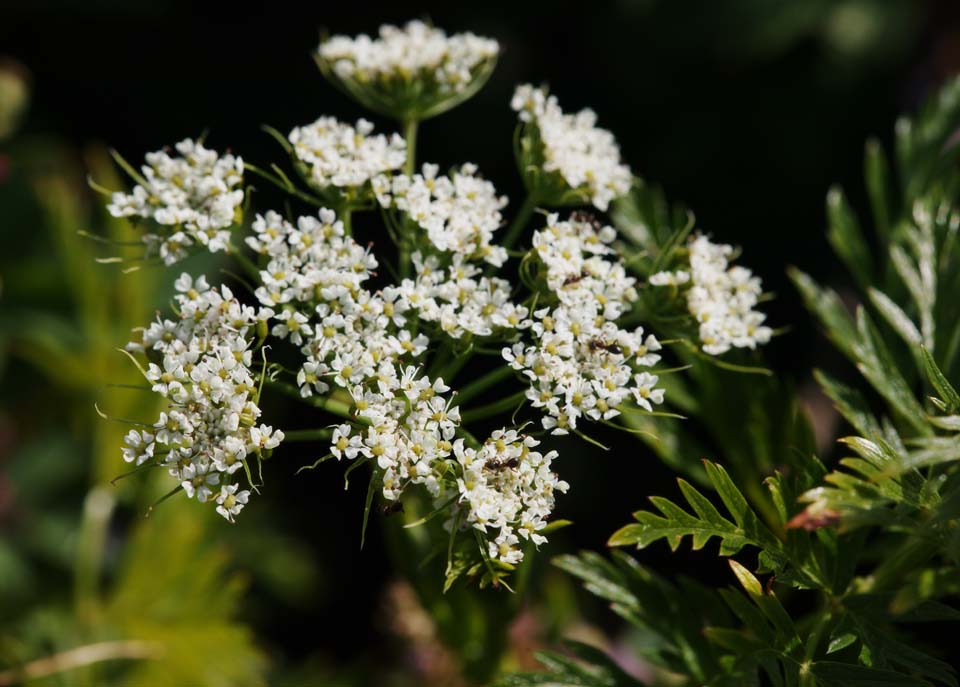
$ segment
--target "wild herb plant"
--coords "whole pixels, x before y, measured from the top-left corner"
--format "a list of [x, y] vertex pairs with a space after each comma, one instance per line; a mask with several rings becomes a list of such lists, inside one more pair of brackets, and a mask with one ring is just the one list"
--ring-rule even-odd
[[[140, 170], [114, 156], [135, 184], [131, 192], [110, 192], [110, 213], [136, 221], [143, 233], [137, 256], [116, 257], [117, 262], [174, 264], [197, 251], [225, 252], [244, 274], [224, 285], [183, 273], [170, 312], [137, 332], [124, 350], [165, 403], [158, 419], [146, 418], [127, 435], [123, 456], [138, 471], [161, 467], [175, 479], [171, 490], [210, 504], [232, 522], [270, 480], [265, 460], [292, 441], [324, 442], [328, 451], [307, 469], [332, 459], [347, 465], [344, 478], [363, 468], [368, 479], [364, 526], [378, 501], [383, 511], [405, 510], [406, 528], [425, 527], [404, 537], [423, 546], [416, 561], [445, 560], [444, 591], [465, 575], [485, 585], [509, 586], [509, 574], [563, 521], [549, 521], [556, 497], [571, 488], [554, 469], [563, 456], [552, 436], [572, 436], [605, 448], [589, 435], [592, 423], [632, 430], [629, 418], [658, 418], [664, 398], [661, 376], [685, 369], [661, 363], [664, 346], [680, 346], [689, 356], [729, 366], [719, 358], [768, 342], [772, 332], [757, 309], [761, 284], [746, 268], [730, 265], [735, 251], [686, 225], [652, 255], [626, 249], [620, 236], [598, 216], [635, 184], [612, 134], [598, 127], [592, 110], [567, 115], [547, 89], [522, 84], [509, 104], [519, 115], [513, 150], [528, 195], [507, 223], [508, 200], [470, 163], [442, 172], [433, 164], [415, 164], [419, 124], [465, 101], [485, 83], [499, 55], [496, 41], [467, 34], [449, 35], [417, 21], [401, 28], [383, 27], [378, 38], [334, 36], [322, 42], [315, 56], [323, 74], [360, 104], [397, 120], [402, 133], [376, 134], [368, 120], [349, 124], [326, 116], [283, 135], [269, 126], [290, 163], [258, 166], [190, 139], [149, 155]], [[277, 185], [302, 212], [265, 210], [250, 219], [249, 178]], [[317, 410], [314, 427], [288, 427], [269, 413], [270, 397], [291, 396]], [[368, 213], [380, 218], [380, 230], [354, 231], [354, 219]], [[645, 322], [652, 307], [671, 338], [659, 339]], [[478, 364], [487, 371], [466, 383], [462, 371]], [[495, 420], [499, 429], [478, 432]]]
[[[700, 484], [678, 479], [680, 498], [651, 497], [651, 505], [610, 537], [610, 546], [644, 548], [664, 540], [674, 551], [688, 540], [693, 550], [715, 545], [730, 566], [730, 585], [716, 588], [683, 576], [669, 580], [624, 551], [559, 556], [554, 564], [582, 580], [587, 591], [603, 599], [643, 637], [638, 654], [656, 670], [652, 683], [640, 682], [597, 648], [570, 642], [568, 653], [542, 653], [545, 673], [514, 674], [495, 683], [502, 686], [547, 685], [621, 686], [647, 684], [694, 685], [957, 685], [952, 656], [928, 654], [916, 633], [932, 623], [953, 630], [958, 619], [958, 441], [960, 323], [955, 292], [958, 286], [958, 178], [955, 132], [960, 121], [960, 81], [953, 80], [913, 118], [898, 121], [892, 165], [876, 140], [866, 144], [865, 181], [871, 208], [869, 225], [858, 220], [840, 188], [827, 196], [828, 239], [859, 289], [853, 314], [835, 291], [821, 286], [799, 269], [791, 268], [790, 277], [829, 339], [859, 373], [859, 382], [841, 382], [835, 374], [816, 371], [817, 382], [850, 427], [839, 441], [844, 456], [831, 471], [817, 458], [811, 433], [790, 387], [769, 377], [734, 381], [724, 372], [690, 359], [691, 372], [667, 388], [666, 403], [704, 427], [698, 441], [683, 433], [686, 422], [658, 423], [661, 441], [649, 441], [668, 463]], [[680, 235], [680, 224], [656, 191], [640, 190], [616, 212], [622, 235], [633, 237], [641, 250], [656, 254], [659, 236]], [[639, 418], [637, 427], [654, 431], [649, 418]], [[699, 466], [693, 460], [713, 454]]]

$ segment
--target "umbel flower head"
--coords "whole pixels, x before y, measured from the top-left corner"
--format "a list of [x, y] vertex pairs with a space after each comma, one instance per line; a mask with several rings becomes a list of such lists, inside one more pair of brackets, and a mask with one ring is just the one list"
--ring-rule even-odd
[[499, 51], [498, 43], [494, 40], [466, 33], [447, 36], [445, 32], [420, 21], [410, 21], [403, 28], [388, 25], [381, 26], [377, 39], [364, 35], [353, 37], [335, 35], [322, 42], [315, 57], [321, 70], [328, 79], [360, 103], [375, 112], [401, 120], [422, 120], [441, 114], [471, 97], [485, 82], [494, 68]]
[[709, 355], [721, 355], [733, 348], [754, 348], [769, 341], [773, 333], [771, 328], [763, 324], [766, 316], [755, 309], [762, 291], [761, 281], [746, 267], [728, 265], [734, 251], [731, 245], [713, 243], [705, 235], [698, 235], [688, 243], [688, 264], [685, 269], [659, 272], [648, 278], [652, 286], [668, 286], [683, 290], [689, 312], [697, 321], [702, 350]]
[[588, 108], [572, 115], [562, 111], [555, 96], [548, 95], [545, 89], [526, 84], [517, 87], [510, 106], [519, 113], [521, 132], [517, 154], [528, 190], [546, 205], [553, 206], [590, 204], [604, 212], [612, 200], [627, 193], [632, 185], [632, 172], [621, 160], [619, 147], [612, 133], [596, 126], [596, 114]]
[[288, 136], [294, 158], [301, 174], [314, 188], [334, 202], [341, 201], [354, 205], [365, 202], [370, 196], [369, 181], [378, 175], [400, 169], [406, 160], [407, 148], [405, 141], [399, 134], [385, 135], [373, 135], [373, 123], [360, 118], [355, 125], [343, 123], [332, 117], [321, 117], [311, 124], [294, 128]]
[[382, 175], [374, 179], [373, 185], [379, 203], [385, 208], [395, 207], [400, 210], [421, 229], [426, 232], [430, 244], [438, 251], [455, 253], [471, 260], [480, 260], [499, 267], [506, 261], [507, 253], [505, 249], [492, 243], [493, 233], [500, 228], [503, 221], [501, 211], [507, 204], [507, 196], [498, 196], [492, 183], [479, 177], [476, 166], [468, 163], [446, 175], [438, 175], [438, 166], [429, 164], [423, 165], [422, 174], [388, 176]]
[[253, 371], [252, 334], [258, 323], [271, 317], [272, 311], [241, 304], [228, 287], [210, 287], [203, 276], [194, 280], [186, 273], [176, 280], [178, 315], [176, 320], [160, 319], [140, 332], [139, 340], [127, 344], [130, 353], [143, 353], [149, 362], [144, 374], [155, 392], [167, 399], [166, 408], [152, 425], [129, 431], [122, 457], [138, 466], [148, 462], [165, 467], [188, 496], [202, 502], [217, 501], [217, 512], [231, 522], [247, 502], [251, 492], [239, 489], [238, 480], [249, 460], [267, 455], [285, 438], [283, 432], [257, 422], [262, 414], [258, 404], [258, 382]]
[[147, 154], [140, 175], [127, 165], [128, 171], [138, 183], [129, 194], [115, 192], [107, 209], [113, 216], [151, 220], [155, 226], [143, 236], [147, 258], [159, 256], [168, 266], [186, 257], [190, 246], [200, 244], [212, 251], [226, 251], [230, 241], [230, 226], [240, 223], [243, 198], [243, 161], [239, 156], [221, 155], [190, 139], [185, 139], [174, 146], [179, 156], [171, 156], [167, 149]]

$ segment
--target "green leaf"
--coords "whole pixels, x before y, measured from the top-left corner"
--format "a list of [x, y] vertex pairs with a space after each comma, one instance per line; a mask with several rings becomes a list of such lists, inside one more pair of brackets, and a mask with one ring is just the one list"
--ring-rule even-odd
[[837, 254], [854, 276], [861, 287], [866, 289], [873, 281], [873, 260], [859, 224], [841, 189], [835, 186], [827, 194], [826, 206], [828, 221], [828, 239]]
[[834, 291], [826, 288], [821, 288], [806, 274], [795, 268], [790, 268], [787, 273], [800, 293], [806, 307], [817, 317], [831, 341], [849, 358], [855, 362], [857, 358], [852, 344], [859, 338], [850, 315]]
[[850, 424], [865, 437], [874, 438], [881, 436], [882, 432], [880, 425], [870, 411], [866, 400], [860, 392], [839, 382], [820, 370], [814, 370], [814, 377], [827, 395], [834, 403], [835, 407]]
[[682, 479], [678, 480], [681, 491], [692, 509], [693, 515], [666, 498], [654, 497], [650, 499], [661, 515], [639, 510], [634, 516], [638, 523], [628, 525], [615, 532], [608, 542], [611, 546], [635, 545], [639, 548], [643, 548], [661, 539], [666, 539], [672, 550], [676, 550], [684, 537], [691, 536], [694, 550], [702, 548], [713, 537], [720, 539], [720, 555], [732, 556], [749, 544], [764, 550], [780, 565], [786, 560], [780, 540], [761, 522], [723, 468], [708, 461], [703, 461], [707, 475], [734, 521], [724, 518], [713, 504], [691, 485]]
[[926, 415], [882, 340], [871, 320], [863, 308], [857, 310], [857, 340], [853, 347], [857, 367], [863, 375], [894, 409], [920, 434], [930, 434], [930, 428], [926, 421]]
[[870, 300], [894, 330], [910, 347], [915, 348], [923, 343], [923, 338], [919, 330], [914, 323], [898, 305], [882, 292], [872, 287], [867, 290]]
[[938, 367], [933, 357], [925, 346], [921, 346], [921, 353], [923, 360], [925, 372], [930, 383], [938, 393], [941, 399], [946, 404], [945, 413], [952, 413], [960, 409], [960, 395]]
[[835, 653], [844, 649], [856, 642], [858, 638], [857, 635], [851, 632], [848, 632], [830, 639], [826, 653], [828, 654]]
[[930, 687], [930, 683], [921, 679], [888, 670], [883, 670], [857, 665], [828, 661], [817, 661], [811, 665], [810, 670], [817, 680], [817, 684], [823, 687]]

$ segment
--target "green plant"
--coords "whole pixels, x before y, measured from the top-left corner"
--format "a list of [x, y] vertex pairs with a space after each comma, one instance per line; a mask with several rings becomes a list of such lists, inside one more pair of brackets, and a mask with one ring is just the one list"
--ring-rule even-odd
[[[960, 120], [960, 80], [948, 83], [914, 118], [897, 123], [895, 166], [889, 164], [878, 142], [866, 145], [865, 176], [873, 217], [871, 234], [866, 233], [838, 188], [827, 197], [828, 239], [857, 284], [859, 305], [851, 316], [839, 295], [794, 268], [789, 274], [832, 343], [855, 365], [867, 386], [861, 390], [818, 371], [820, 386], [856, 434], [839, 439], [842, 451], [853, 453], [830, 471], [816, 458], [810, 433], [789, 389], [768, 378], [733, 390], [745, 431], [723, 431], [729, 414], [716, 391], [722, 372], [710, 369], [677, 397], [684, 413], [703, 423], [718, 455], [730, 468], [705, 460], [702, 472], [686, 460], [698, 447], [672, 432], [661, 452], [677, 469], [696, 476], [701, 488], [679, 479], [681, 501], [659, 497], [610, 538], [610, 545], [645, 547], [664, 539], [673, 550], [687, 540], [696, 551], [716, 540], [732, 571], [730, 588], [713, 588], [686, 578], [668, 581], [620, 550], [607, 557], [592, 553], [555, 558], [556, 565], [582, 580], [587, 591], [603, 599], [644, 638], [637, 653], [657, 669], [654, 684], [715, 685], [957, 685], [950, 657], [927, 654], [915, 633], [922, 623], [957, 623], [959, 510], [957, 357], [960, 329], [955, 294], [958, 276], [957, 152], [952, 136]], [[549, 672], [508, 676], [495, 684], [515, 686], [542, 684], [623, 686], [641, 684], [595, 648], [571, 643], [568, 654], [546, 653], [540, 658]], [[659, 195], [646, 190], [620, 211], [627, 232], [673, 225]], [[752, 421], [782, 417], [786, 422]]]

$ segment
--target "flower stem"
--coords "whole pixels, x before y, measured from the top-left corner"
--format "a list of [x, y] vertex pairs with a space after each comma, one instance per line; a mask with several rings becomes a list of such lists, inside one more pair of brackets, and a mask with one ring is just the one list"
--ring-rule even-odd
[[325, 441], [331, 438], [333, 431], [331, 428], [323, 428], [319, 429], [308, 429], [284, 431], [284, 442], [297, 442], [320, 441]]
[[[400, 230], [398, 249], [398, 272], [402, 280], [409, 277], [411, 272], [411, 247], [410, 224], [409, 220], [405, 220]], [[407, 152], [404, 173], [408, 175], [414, 175], [416, 160], [416, 148], [418, 125], [418, 120], [413, 119], [403, 122], [404, 137], [407, 147]]]
[[526, 399], [526, 391], [520, 391], [484, 406], [465, 411], [461, 413], [461, 419], [464, 424], [474, 421], [497, 415], [504, 412], [513, 410]]
[[405, 174], [412, 175], [415, 169], [418, 120], [412, 119], [404, 122], [403, 127], [404, 137], [407, 147], [407, 152], [406, 161], [404, 169]]
[[527, 224], [536, 206], [538, 199], [534, 193], [529, 193], [523, 202], [504, 236], [501, 242], [501, 246], [508, 250], [516, 243]]
[[509, 366], [503, 365], [490, 372], [460, 389], [454, 400], [455, 404], [460, 405], [472, 399], [498, 383], [505, 380], [511, 376], [514, 371]]
[[329, 397], [302, 397], [298, 388], [291, 384], [267, 379], [264, 383], [268, 388], [326, 411], [336, 416], [364, 423], [363, 418], [357, 417], [352, 413], [352, 404]]
[[292, 185], [288, 180], [286, 181], [249, 163], [244, 163], [244, 169], [251, 172], [272, 183], [282, 190], [295, 197], [314, 206], [321, 207], [324, 205], [323, 201], [309, 194], [304, 192]]
[[240, 265], [247, 274], [256, 281], [260, 281], [260, 270], [252, 260], [242, 253], [242, 249], [231, 245], [230, 248], [230, 254]]

